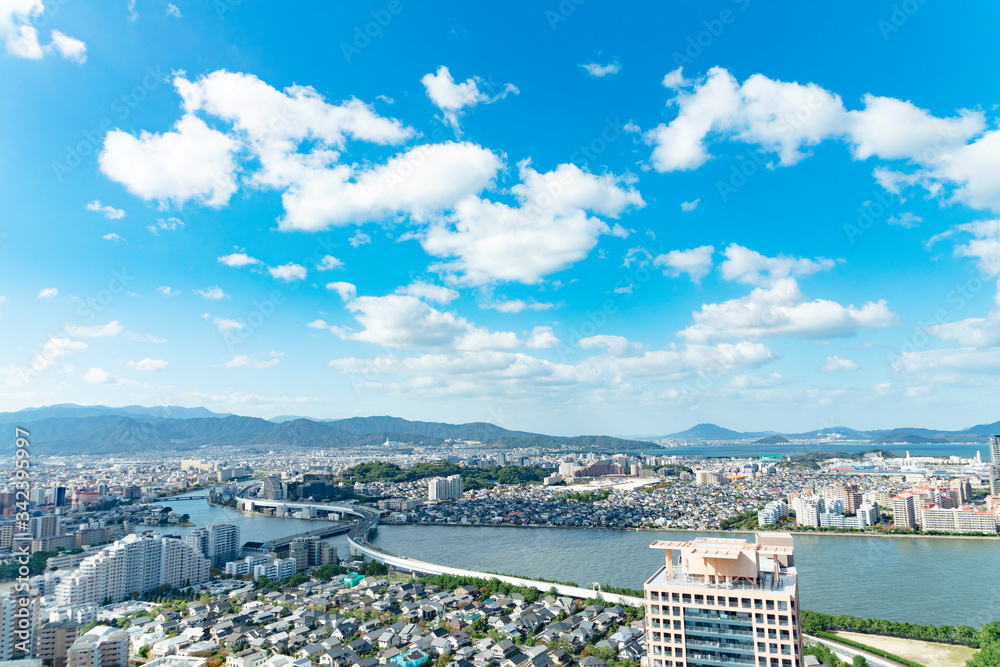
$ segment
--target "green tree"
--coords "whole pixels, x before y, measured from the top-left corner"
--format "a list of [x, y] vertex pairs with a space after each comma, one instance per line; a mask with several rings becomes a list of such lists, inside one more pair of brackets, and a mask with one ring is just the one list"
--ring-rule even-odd
[[855, 655], [852, 661], [852, 667], [869, 667], [869, 663], [863, 655]]

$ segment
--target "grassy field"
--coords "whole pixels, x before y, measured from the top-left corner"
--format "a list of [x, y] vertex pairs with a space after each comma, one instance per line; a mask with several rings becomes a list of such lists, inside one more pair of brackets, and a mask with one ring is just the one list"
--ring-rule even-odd
[[877, 648], [907, 659], [915, 661], [928, 667], [962, 667], [967, 659], [974, 654], [977, 650], [964, 646], [936, 643], [919, 640], [897, 638], [841, 631], [837, 631], [833, 634]]

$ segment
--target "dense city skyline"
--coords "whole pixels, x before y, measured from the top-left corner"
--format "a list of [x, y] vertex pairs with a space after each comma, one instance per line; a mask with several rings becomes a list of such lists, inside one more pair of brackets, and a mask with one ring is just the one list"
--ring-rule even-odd
[[862, 8], [765, 6], [747, 1], [620, 11], [592, 3], [508, 4], [502, 14], [456, 4], [417, 6], [401, 0], [361, 7], [310, 7], [308, 20], [246, 3], [123, 2], [112, 8], [40, 0], [12, 4], [0, 17], [0, 82], [18, 94], [3, 96], [2, 180], [9, 209], [1, 232], [0, 311], [6, 330], [0, 394], [7, 410], [57, 403], [180, 405], [265, 417], [288, 413], [323, 418], [387, 414], [426, 421], [484, 422], [543, 433], [659, 434], [710, 421], [736, 430], [921, 427], [955, 429], [994, 421], [1000, 334], [995, 280], [1000, 273], [1000, 172], [991, 26], [997, 7], [880, 4]]

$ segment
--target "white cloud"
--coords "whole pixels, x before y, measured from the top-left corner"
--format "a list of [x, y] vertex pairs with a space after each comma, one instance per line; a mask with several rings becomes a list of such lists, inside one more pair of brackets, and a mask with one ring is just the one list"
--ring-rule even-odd
[[[235, 319], [223, 319], [225, 318], [211, 317], [212, 320], [217, 329], [221, 333], [226, 333], [243, 329], [245, 324]], [[208, 319], [207, 313], [205, 318]]]
[[958, 321], [928, 327], [929, 332], [938, 339], [964, 347], [980, 349], [1000, 344], [1000, 312], [994, 310], [987, 317], [977, 318], [970, 318]]
[[125, 239], [116, 233], [109, 233], [102, 236], [103, 241], [104, 240], [112, 241], [116, 243], [120, 241], [125, 241]]
[[155, 235], [159, 236], [161, 231], [175, 231], [179, 229], [183, 229], [185, 225], [183, 221], [177, 218], [171, 217], [166, 219], [158, 218], [155, 223], [147, 226], [148, 230]]
[[812, 259], [791, 257], [784, 255], [769, 257], [736, 244], [731, 244], [724, 251], [726, 258], [720, 266], [724, 279], [737, 281], [746, 284], [761, 286], [769, 286], [784, 278], [805, 276], [833, 268], [837, 262], [831, 259], [823, 258]]
[[262, 264], [261, 260], [252, 257], [242, 252], [240, 253], [233, 253], [229, 255], [218, 257], [218, 261], [221, 263], [231, 267], [241, 267], [249, 265], [258, 265]]
[[541, 311], [548, 310], [554, 307], [554, 304], [547, 302], [539, 302], [532, 299], [527, 300], [517, 299], [508, 300], [504, 299], [495, 300], [491, 299], [480, 305], [481, 308], [496, 310], [503, 313], [511, 314], [518, 313], [526, 309], [537, 311]]
[[125, 332], [125, 337], [130, 340], [160, 344], [166, 342], [166, 339], [160, 336], [153, 334], [140, 334], [132, 332]]
[[216, 208], [224, 206], [236, 190], [236, 167], [233, 156], [239, 146], [233, 138], [222, 132], [211, 128], [197, 116], [186, 114], [174, 125], [174, 131], [160, 134], [141, 132], [138, 138], [120, 130], [114, 130], [108, 133], [98, 159], [101, 172], [111, 179], [123, 185], [129, 192], [146, 200], [155, 200], [180, 206], [189, 200]]
[[89, 326], [66, 325], [65, 332], [72, 336], [85, 338], [104, 337], [114, 337], [119, 335], [124, 330], [118, 321], [112, 321], [105, 325]]
[[660, 172], [695, 169], [711, 158], [707, 145], [715, 139], [739, 141], [777, 155], [779, 165], [792, 165], [808, 155], [808, 148], [828, 139], [844, 142], [851, 150], [851, 158], [906, 161], [905, 170], [875, 167], [874, 178], [889, 191], [900, 195], [905, 188], [922, 186], [930, 196], [1000, 212], [1000, 130], [988, 130], [984, 112], [960, 109], [950, 118], [936, 117], [911, 102], [868, 94], [863, 97], [864, 108], [847, 111], [838, 95], [815, 84], [785, 83], [756, 73], [740, 85], [727, 70], [715, 67], [702, 79], [692, 81], [684, 78], [678, 69], [664, 77], [664, 86], [677, 93], [670, 103], [678, 108], [675, 118], [643, 135], [652, 148], [652, 166]]
[[351, 237], [348, 242], [354, 248], [371, 243], [371, 237], [358, 229]]
[[174, 289], [169, 286], [160, 286], [155, 289], [159, 292], [164, 296], [170, 297], [179, 295], [180, 293], [179, 291]]
[[169, 364], [166, 360], [145, 358], [138, 361], [130, 361], [125, 365], [137, 371], [148, 372], [163, 370], [168, 368]]
[[826, 357], [825, 362], [819, 371], [824, 373], [837, 372], [846, 372], [858, 370], [859, 366], [854, 362], [850, 360], [842, 358], [836, 355], [831, 355]]
[[554, 347], [560, 344], [560, 340], [553, 332], [552, 328], [548, 326], [535, 326], [532, 330], [530, 335], [525, 344], [529, 349], [542, 349]]
[[108, 205], [102, 205], [99, 200], [94, 200], [86, 205], [86, 209], [90, 211], [101, 212], [107, 219], [121, 219], [126, 215], [124, 210], [115, 208]]
[[68, 36], [57, 30], [53, 30], [51, 34], [52, 38], [52, 42], [51, 47], [63, 57], [78, 64], [83, 64], [86, 60], [86, 46], [84, 42], [78, 39]]
[[181, 18], [182, 14], [177, 6], [171, 3], [168, 3], [165, 11], [167, 15], [177, 18]]
[[887, 220], [887, 224], [895, 226], [899, 226], [908, 229], [918, 226], [923, 220], [921, 217], [909, 212], [904, 212], [898, 216], [892, 216]]
[[642, 353], [642, 345], [630, 341], [625, 337], [614, 335], [598, 335], [581, 338], [576, 343], [584, 350], [599, 348], [604, 349], [614, 357], [624, 357], [636, 355]]
[[519, 90], [512, 84], [506, 84], [492, 97], [479, 86], [486, 83], [478, 77], [469, 78], [464, 83], [455, 83], [447, 66], [440, 66], [436, 72], [427, 74], [420, 79], [428, 96], [434, 105], [443, 112], [444, 121], [458, 133], [460, 132], [459, 119], [466, 109], [481, 104], [489, 104], [504, 98], [508, 93], [518, 94]]
[[894, 371], [914, 373], [927, 372], [949, 374], [953, 373], [994, 374], [1000, 371], [1000, 347], [982, 348], [963, 347], [954, 349], [918, 351], [903, 351], [891, 365]]
[[346, 302], [352, 300], [356, 297], [357, 291], [355, 285], [345, 282], [331, 282], [326, 285], [327, 290], [336, 291], [341, 298]]
[[449, 208], [465, 196], [478, 192], [493, 182], [502, 164], [500, 158], [489, 150], [468, 142], [447, 142], [440, 144], [421, 145], [397, 154], [381, 165], [364, 168], [342, 165], [332, 168], [304, 168], [298, 171], [281, 198], [286, 212], [279, 222], [279, 229], [317, 231], [330, 226], [389, 219], [401, 214], [423, 219], [436, 212]]
[[292, 282], [305, 279], [307, 275], [307, 271], [304, 266], [291, 262], [284, 265], [268, 268], [269, 273], [273, 278], [287, 282]]
[[203, 289], [195, 290], [198, 294], [207, 299], [214, 300], [219, 300], [228, 298], [228, 295], [218, 286], [213, 286]]
[[[192, 82], [178, 75], [174, 81], [188, 116], [202, 111], [234, 124], [228, 138], [258, 160], [249, 166], [248, 181], [253, 186], [283, 190], [284, 216], [279, 219], [279, 228], [316, 231], [325, 227], [385, 219], [398, 215], [422, 216], [452, 206], [456, 200], [490, 185], [501, 165], [498, 156], [474, 144], [450, 142], [417, 146], [397, 154], [381, 165], [340, 164], [340, 151], [348, 138], [378, 144], [399, 144], [416, 133], [395, 120], [378, 116], [368, 106], [354, 98], [336, 106], [328, 103], [312, 88], [294, 85], [281, 92], [250, 75], [218, 71]], [[308, 140], [308, 150], [301, 150]]]
[[765, 376], [757, 376], [746, 374], [734, 375], [730, 382], [730, 386], [739, 389], [756, 389], [769, 388], [785, 384], [788, 382], [780, 373], [775, 372]]
[[589, 75], [600, 78], [603, 77], [616, 74], [620, 71], [621, 67], [620, 63], [616, 60], [605, 65], [595, 63], [581, 64], [580, 67], [584, 69]]
[[235, 355], [223, 365], [227, 368], [249, 368], [258, 369], [269, 368], [275, 366], [280, 362], [280, 358], [276, 357], [266, 360], [257, 360], [245, 355]]
[[83, 380], [88, 383], [99, 384], [117, 384], [119, 379], [103, 369], [98, 367], [92, 367], [82, 376]]
[[652, 164], [660, 172], [698, 168], [711, 157], [705, 145], [708, 134], [715, 133], [732, 137], [740, 141], [759, 145], [767, 150], [778, 154], [781, 164], [794, 164], [807, 155], [804, 149], [846, 129], [847, 117], [840, 98], [814, 84], [784, 83], [755, 73], [741, 85], [725, 68], [712, 67], [704, 79], [694, 82], [685, 80], [677, 70], [675, 76], [666, 78], [663, 83], [678, 94], [673, 103], [679, 108], [676, 118], [668, 124], [661, 124], [644, 135], [647, 143], [653, 145]]
[[40, 350], [33, 360], [32, 364], [32, 368], [37, 371], [43, 370], [55, 364], [55, 360], [59, 357], [78, 352], [87, 348], [86, 344], [80, 341], [75, 341], [67, 337], [53, 337], [43, 344]]
[[317, 271], [326, 271], [343, 268], [345, 262], [331, 255], [325, 255], [316, 266]]
[[54, 287], [49, 288], [45, 288], [39, 291], [36, 298], [43, 299], [54, 298], [59, 294], [59, 290]]
[[1000, 219], [992, 219], [959, 225], [935, 238], [941, 238], [958, 233], [970, 234], [972, 238], [963, 244], [955, 247], [955, 256], [974, 258], [981, 272], [988, 276], [1000, 276]]
[[436, 267], [451, 274], [461, 283], [477, 285], [497, 281], [516, 281], [531, 284], [582, 259], [596, 245], [599, 235], [611, 232], [606, 222], [586, 212], [615, 218], [629, 207], [640, 207], [645, 204], [638, 192], [611, 175], [595, 176], [565, 163], [548, 173], [535, 172], [526, 161], [519, 165], [521, 182], [510, 189], [519, 202], [515, 207], [470, 196], [458, 203], [450, 216], [431, 224], [420, 242], [425, 250], [434, 256], [455, 258]]
[[307, 327], [315, 329], [320, 329], [325, 330], [329, 328], [329, 324], [322, 319], [317, 319], [313, 321], [306, 324]]
[[430, 306], [415, 296], [404, 294], [393, 294], [380, 297], [362, 296], [357, 298], [355, 287], [348, 283], [332, 283], [328, 288], [337, 291], [345, 302], [345, 307], [354, 314], [356, 320], [363, 328], [359, 331], [352, 331], [338, 327], [330, 327], [331, 332], [343, 339], [367, 342], [390, 348], [444, 348], [460, 350], [513, 349], [521, 344], [513, 332], [493, 332], [476, 326], [452, 312], [442, 312]]
[[666, 267], [664, 273], [677, 278], [682, 274], [687, 274], [693, 282], [697, 283], [708, 274], [712, 266], [712, 259], [714, 252], [714, 246], [707, 245], [687, 250], [674, 250], [654, 258], [653, 265], [659, 267]]
[[688, 201], [680, 203], [680, 207], [683, 212], [690, 212], [695, 210], [698, 206], [700, 202], [700, 198], [699, 198], [692, 201]]
[[51, 43], [47, 45], [40, 44], [38, 29], [30, 22], [44, 15], [46, 10], [42, 0], [5, 0], [0, 6], [0, 39], [4, 44], [8, 54], [17, 58], [37, 60], [43, 58], [46, 53], [54, 52], [80, 65], [86, 60], [86, 47], [84, 42], [68, 36], [57, 30], [51, 31]]
[[421, 281], [415, 281], [409, 285], [396, 289], [397, 293], [411, 295], [426, 301], [432, 301], [440, 303], [449, 303], [460, 296], [458, 292], [449, 288]]
[[787, 336], [814, 339], [849, 336], [864, 328], [894, 326], [899, 318], [887, 307], [886, 301], [868, 302], [859, 308], [821, 299], [806, 301], [794, 278], [780, 278], [772, 286], [756, 288], [747, 296], [719, 303], [704, 304], [700, 310], [693, 313], [694, 323], [678, 334], [690, 342], [702, 343], [717, 339], [753, 340], [764, 337]]

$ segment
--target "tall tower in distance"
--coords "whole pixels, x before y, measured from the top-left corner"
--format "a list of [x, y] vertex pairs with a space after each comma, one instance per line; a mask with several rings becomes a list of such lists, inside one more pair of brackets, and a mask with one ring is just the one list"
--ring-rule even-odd
[[[794, 565], [792, 536], [787, 533], [756, 533], [756, 544], [743, 539], [701, 537], [688, 541], [656, 541], [650, 548], [666, 550], [666, 563], [644, 585], [649, 667], [685, 667], [732, 664], [760, 667], [803, 667], [801, 624], [796, 570]], [[680, 552], [679, 563], [674, 562], [674, 552]]]
[[990, 435], [990, 444], [991, 464], [993, 467], [1000, 465], [1000, 435]]

